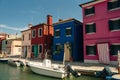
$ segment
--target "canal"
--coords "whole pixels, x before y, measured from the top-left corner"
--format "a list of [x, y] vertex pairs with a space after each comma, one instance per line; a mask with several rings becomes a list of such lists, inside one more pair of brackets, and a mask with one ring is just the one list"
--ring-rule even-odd
[[[39, 75], [35, 74], [31, 71], [29, 67], [14, 67], [4, 63], [0, 63], [0, 80], [62, 80], [60, 79], [52, 78]], [[64, 80], [102, 80], [102, 79], [89, 76], [82, 76], [78, 78], [70, 77], [72, 78], [67, 78]]]

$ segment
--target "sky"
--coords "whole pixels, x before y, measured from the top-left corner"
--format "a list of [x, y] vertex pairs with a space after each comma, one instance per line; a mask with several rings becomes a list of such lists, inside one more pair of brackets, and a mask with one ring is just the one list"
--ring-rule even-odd
[[58, 21], [59, 19], [63, 19], [74, 18], [78, 20], [82, 21], [82, 10], [80, 6], [79, 8], [79, 4], [81, 4], [92, 0], [0, 0], [0, 33], [4, 33], [11, 34], [21, 33], [22, 30], [27, 29], [28, 24], [36, 25], [44, 22], [47, 22], [47, 20], [46, 16], [48, 15], [52, 15], [53, 17], [53, 23]]

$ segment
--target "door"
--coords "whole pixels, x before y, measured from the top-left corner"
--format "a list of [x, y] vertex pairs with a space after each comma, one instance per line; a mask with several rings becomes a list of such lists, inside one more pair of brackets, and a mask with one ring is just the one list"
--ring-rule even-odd
[[65, 61], [70, 61], [70, 51], [68, 47], [68, 44], [64, 44], [64, 53]]
[[38, 55], [38, 45], [34, 45], [34, 57], [37, 57]]
[[109, 53], [109, 47], [108, 43], [104, 43], [102, 44], [97, 44], [97, 48], [99, 57], [99, 61], [100, 63], [109, 64], [110, 60]]

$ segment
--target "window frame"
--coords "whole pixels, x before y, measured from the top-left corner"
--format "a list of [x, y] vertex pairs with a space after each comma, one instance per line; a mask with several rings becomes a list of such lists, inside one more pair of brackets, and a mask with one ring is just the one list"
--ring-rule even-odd
[[[60, 38], [60, 29], [56, 29], [55, 32], [55, 38]], [[59, 31], [59, 36], [56, 36], [56, 31]]]
[[[33, 29], [32, 32], [32, 38], [35, 38], [36, 36], [36, 29]], [[35, 36], [33, 36], [33, 32], [35, 31]]]
[[[120, 9], [120, 1], [118, 0], [109, 0], [107, 4], [109, 6], [107, 6], [109, 11], [117, 10]], [[110, 7], [113, 6], [114, 3], [114, 6], [116, 1], [117, 5], [116, 7]]]
[[22, 41], [24, 41], [24, 35], [22, 35]]
[[32, 51], [30, 52], [34, 53], [34, 49], [35, 45], [32, 45]]
[[[120, 31], [120, 23], [120, 18], [113, 18], [115, 19], [110, 19], [108, 22], [110, 32], [111, 31]], [[113, 29], [116, 27], [112, 25], [116, 25], [113, 23], [116, 21], [118, 21], [117, 25], [118, 24], [117, 26], [119, 27], [118, 29]]]
[[[97, 45], [95, 44], [88, 44], [90, 45], [86, 45], [86, 55], [89, 56], [96, 56], [97, 54]], [[87, 47], [94, 47], [95, 49], [95, 50], [94, 54], [90, 54], [90, 53], [87, 49]], [[88, 52], [89, 52], [89, 53], [88, 54]]]
[[[55, 46], [55, 51], [61, 51], [61, 49], [62, 51], [61, 46], [64, 46], [60, 43], [56, 43]], [[60, 49], [57, 49], [57, 45], [59, 48]]]
[[[96, 32], [96, 23], [92, 22], [93, 23], [89, 23], [85, 24], [85, 33], [88, 34], [95, 34]], [[92, 29], [93, 32], [87, 31], [88, 27], [90, 29], [89, 27], [92, 27], [93, 31]], [[91, 26], [92, 25], [94, 26]], [[95, 30], [94, 31], [94, 29], [95, 29]]]
[[[43, 35], [43, 30], [44, 29], [40, 28], [38, 30], [38, 37], [42, 37]], [[41, 36], [40, 33], [40, 29], [41, 31]]]
[[[72, 27], [68, 27], [65, 29], [66, 37], [71, 37], [72, 35]], [[71, 34], [68, 34], [67, 36], [67, 31], [68, 29], [71, 30]]]
[[31, 34], [29, 32], [28, 36], [28, 40], [31, 40]]
[[[38, 52], [41, 54], [43, 53], [43, 44], [39, 44]], [[42, 49], [41, 48], [42, 51], [40, 53], [40, 45]]]
[[[95, 14], [95, 6], [91, 6], [84, 9], [84, 15], [87, 16], [91, 16]], [[90, 11], [93, 9], [93, 11], [91, 13]], [[90, 13], [89, 14], [89, 12], [90, 12]]]
[[[113, 48], [111, 48], [112, 46], [119, 46], [120, 48], [120, 43], [113, 43], [115, 44], [111, 44], [110, 46], [110, 55], [113, 56], [117, 56], [118, 54], [117, 55], [118, 52], [115, 53], [117, 54], [113, 53], [112, 53]], [[115, 49], [117, 48], [114, 47], [114, 48]], [[116, 50], [113, 51], [114, 53], [115, 51]]]

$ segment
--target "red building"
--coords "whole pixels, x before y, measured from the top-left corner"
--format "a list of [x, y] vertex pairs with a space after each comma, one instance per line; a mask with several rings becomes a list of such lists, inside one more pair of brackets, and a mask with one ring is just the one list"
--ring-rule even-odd
[[34, 57], [39, 58], [44, 58], [45, 56], [46, 51], [47, 51], [49, 56], [51, 53], [52, 48], [52, 44], [53, 30], [52, 21], [52, 17], [53, 16], [49, 15], [47, 17], [47, 23], [44, 23], [36, 25], [31, 27], [31, 38], [32, 52], [34, 56]]
[[82, 7], [83, 15], [83, 21], [84, 39], [84, 60], [85, 62], [98, 63], [112, 64], [116, 64], [117, 60], [117, 54], [119, 49], [120, 51], [120, 0], [95, 0], [79, 5]]

